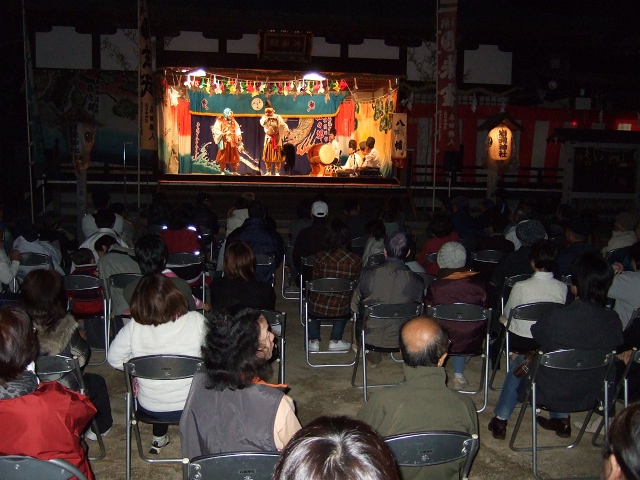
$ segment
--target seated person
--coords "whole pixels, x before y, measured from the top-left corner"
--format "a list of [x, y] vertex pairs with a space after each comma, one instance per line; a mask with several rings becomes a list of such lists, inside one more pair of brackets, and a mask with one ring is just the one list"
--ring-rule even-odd
[[[404, 261], [409, 254], [410, 246], [408, 235], [404, 232], [397, 231], [385, 237], [385, 260], [380, 266], [365, 268], [362, 272], [351, 301], [351, 310], [361, 318], [366, 306], [377, 304], [394, 304], [416, 302], [423, 302], [424, 280], [416, 273], [411, 271]], [[397, 322], [389, 321], [367, 322], [367, 343], [381, 347], [394, 348], [398, 346], [398, 335], [400, 327]], [[370, 363], [376, 365], [381, 362], [383, 356], [378, 352], [368, 352], [367, 358]]]
[[98, 239], [105, 235], [113, 237], [119, 245], [125, 248], [132, 246], [114, 231], [115, 213], [110, 209], [100, 209], [93, 215], [97, 228], [93, 234], [86, 238], [84, 242], [79, 247], [92, 249], [96, 263], [99, 259], [99, 253], [95, 249], [95, 244]]
[[[108, 362], [114, 368], [122, 370], [123, 364], [132, 358], [145, 355], [166, 354], [184, 355], [200, 357], [205, 333], [205, 319], [199, 312], [189, 312], [187, 301], [171, 279], [160, 273], [152, 273], [144, 276], [134, 290], [130, 308], [133, 321], [128, 322], [118, 333], [111, 344], [108, 355]], [[170, 380], [155, 380], [139, 379], [137, 397], [138, 409], [151, 416], [168, 421], [179, 421], [190, 388], [191, 378]], [[168, 424], [154, 424], [152, 444], [149, 454], [157, 454], [169, 443]]]
[[[324, 237], [325, 249], [315, 254], [312, 275], [312, 279], [331, 278], [339, 278], [357, 281], [362, 267], [359, 255], [352, 253], [348, 249], [351, 239], [348, 226], [339, 219], [333, 219]], [[350, 295], [346, 293], [336, 293], [330, 294], [310, 292], [309, 298], [310, 317], [332, 318], [349, 316]], [[342, 340], [343, 335], [347, 320], [332, 321], [332, 328], [329, 345], [329, 350], [338, 351], [346, 351], [350, 350], [350, 344]], [[320, 337], [320, 322], [312, 320], [309, 324], [309, 351], [319, 351]]]
[[[478, 434], [478, 418], [473, 400], [469, 396], [450, 390], [446, 385], [446, 373], [443, 366], [446, 359], [449, 345], [449, 338], [438, 322], [430, 318], [422, 316], [409, 320], [401, 327], [400, 344], [406, 381], [400, 384], [374, 394], [369, 401], [357, 414], [357, 418], [371, 425], [382, 436], [426, 430], [451, 430], [462, 431], [472, 434]], [[460, 469], [464, 463], [450, 463], [426, 468], [400, 468], [403, 480], [431, 478], [456, 479], [460, 478]]]
[[271, 452], [283, 449], [300, 426], [295, 414], [293, 400], [279, 389], [286, 386], [269, 385], [265, 381], [269, 372], [269, 361], [273, 354], [274, 337], [266, 320], [259, 310], [235, 306], [216, 314], [208, 323], [205, 343], [202, 349], [206, 371], [194, 376], [180, 423], [182, 455], [187, 458], [218, 453], [241, 451], [264, 451]]
[[362, 156], [357, 153], [358, 149], [357, 143], [355, 140], [351, 139], [348, 144], [348, 156], [345, 165], [342, 167], [346, 170], [350, 170], [354, 172], [358, 170], [362, 166], [363, 160]]
[[607, 480], [631, 480], [640, 478], [640, 403], [635, 403], [630, 405], [614, 418], [608, 433], [608, 441], [603, 453], [603, 466], [600, 479]]
[[188, 252], [192, 253], [201, 251], [201, 246], [196, 227], [188, 224], [191, 218], [191, 209], [186, 205], [180, 205], [172, 210], [169, 224], [167, 229], [161, 231], [160, 236], [166, 244], [169, 253]]
[[[440, 269], [438, 278], [430, 283], [427, 292], [425, 301], [429, 305], [464, 303], [487, 307], [488, 301], [484, 281], [479, 274], [466, 268], [466, 251], [463, 245], [457, 242], [447, 242], [438, 250], [437, 262]], [[462, 390], [468, 383], [464, 375], [466, 357], [461, 355], [451, 355], [454, 371], [454, 377], [449, 384], [456, 390]], [[453, 348], [462, 340], [458, 337], [452, 336]]]
[[436, 262], [432, 262], [427, 259], [428, 255], [438, 252], [443, 245], [448, 242], [457, 242], [459, 238], [458, 234], [453, 231], [453, 224], [449, 215], [442, 213], [435, 213], [432, 218], [429, 224], [429, 229], [433, 236], [423, 242], [420, 253], [416, 257], [416, 261], [424, 268], [427, 273], [437, 276], [439, 272], [440, 268]]
[[[34, 253], [48, 255], [52, 263], [52, 267], [58, 271], [63, 276], [65, 273], [61, 266], [62, 256], [59, 248], [47, 241], [41, 240], [36, 232], [32, 223], [26, 219], [16, 221], [16, 238], [13, 244], [13, 248], [17, 250], [22, 254], [27, 253]], [[22, 278], [20, 271], [18, 274], [18, 280], [21, 282]]]
[[255, 275], [256, 263], [256, 258], [249, 245], [241, 241], [236, 241], [226, 246], [224, 259], [223, 276], [212, 278], [210, 286], [212, 308], [220, 310], [236, 304], [249, 308], [266, 309], [273, 310], [275, 306], [275, 291], [271, 286], [258, 280]]
[[365, 423], [345, 417], [328, 417], [324, 416], [316, 419], [297, 433], [285, 448], [275, 469], [274, 480], [315, 480], [338, 479], [361, 480], [399, 480], [397, 465], [391, 451], [382, 438]]
[[602, 250], [603, 255], [612, 250], [627, 247], [631, 245], [637, 241], [635, 230], [638, 220], [636, 214], [629, 212], [620, 212], [615, 218], [612, 234], [606, 246]]
[[615, 300], [614, 309], [619, 315], [624, 329], [628, 326], [632, 315], [635, 309], [640, 308], [640, 242], [635, 242], [629, 249], [627, 254], [632, 270], [633, 271], [624, 271], [623, 266], [616, 262], [613, 266], [615, 274], [612, 284], [607, 296], [611, 299]]
[[73, 263], [73, 267], [71, 271], [71, 275], [85, 275], [98, 277], [97, 266], [92, 250], [88, 248], [81, 248], [71, 253], [71, 258]]
[[81, 435], [97, 411], [88, 397], [68, 389], [57, 382], [39, 382], [34, 372], [34, 361], [38, 354], [38, 340], [29, 316], [22, 308], [15, 306], [0, 307], [0, 423], [5, 426], [0, 437], [0, 451], [4, 455], [24, 455], [46, 460], [54, 458], [62, 459], [76, 466], [89, 480], [93, 480], [94, 476], [86, 453], [81, 444]]
[[16, 249], [12, 249], [8, 255], [5, 251], [5, 246], [4, 241], [0, 240], [0, 281], [2, 284], [2, 290], [11, 285], [16, 277], [20, 263], [21, 257], [20, 251]]
[[367, 263], [372, 256], [384, 252], [384, 240], [387, 233], [383, 220], [379, 219], [374, 219], [366, 223], [365, 231], [368, 236], [367, 240], [365, 244], [362, 256], [362, 262], [363, 266], [367, 266]]

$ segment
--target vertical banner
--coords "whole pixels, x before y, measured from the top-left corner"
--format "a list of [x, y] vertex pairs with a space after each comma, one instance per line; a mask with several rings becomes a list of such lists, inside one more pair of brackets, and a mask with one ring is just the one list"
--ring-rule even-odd
[[150, 25], [148, 17], [147, 0], [139, 0], [139, 23], [138, 28], [139, 50], [140, 59], [139, 62], [139, 80], [138, 91], [140, 107], [140, 149], [149, 150], [157, 150], [157, 135], [155, 109], [153, 93], [152, 51]]
[[404, 168], [406, 163], [407, 151], [406, 147], [407, 139], [407, 113], [394, 113], [392, 119], [392, 133], [391, 156], [392, 161], [395, 166], [400, 168]]
[[437, 164], [442, 165], [445, 151], [460, 151], [457, 99], [457, 80], [456, 76], [457, 62], [456, 37], [457, 23], [457, 8], [458, 0], [440, 0], [438, 10], [437, 43], [437, 56], [436, 99], [437, 105], [436, 112], [437, 138], [436, 143], [437, 153], [436, 158]]

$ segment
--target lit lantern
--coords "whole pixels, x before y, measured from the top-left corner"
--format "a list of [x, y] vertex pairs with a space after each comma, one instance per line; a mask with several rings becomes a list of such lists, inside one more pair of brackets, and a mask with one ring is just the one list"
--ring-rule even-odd
[[516, 154], [514, 143], [514, 132], [522, 130], [522, 127], [511, 117], [505, 111], [489, 118], [478, 127], [478, 131], [488, 131], [486, 142], [486, 154], [488, 161], [498, 164], [502, 164], [506, 163]]

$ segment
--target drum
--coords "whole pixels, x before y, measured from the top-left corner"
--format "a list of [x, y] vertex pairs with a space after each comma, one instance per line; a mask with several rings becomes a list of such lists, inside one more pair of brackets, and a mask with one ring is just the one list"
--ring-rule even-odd
[[308, 148], [307, 153], [311, 169], [310, 176], [325, 176], [325, 166], [331, 164], [334, 159], [334, 151], [330, 144], [315, 144]]

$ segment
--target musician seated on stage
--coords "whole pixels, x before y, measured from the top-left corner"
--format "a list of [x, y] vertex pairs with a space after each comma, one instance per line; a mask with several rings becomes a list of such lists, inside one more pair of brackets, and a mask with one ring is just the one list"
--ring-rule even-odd
[[346, 162], [344, 166], [343, 165], [343, 170], [350, 170], [355, 173], [362, 165], [363, 159], [361, 155], [357, 153], [358, 149], [357, 142], [353, 139], [349, 141], [348, 148], [348, 157]]

